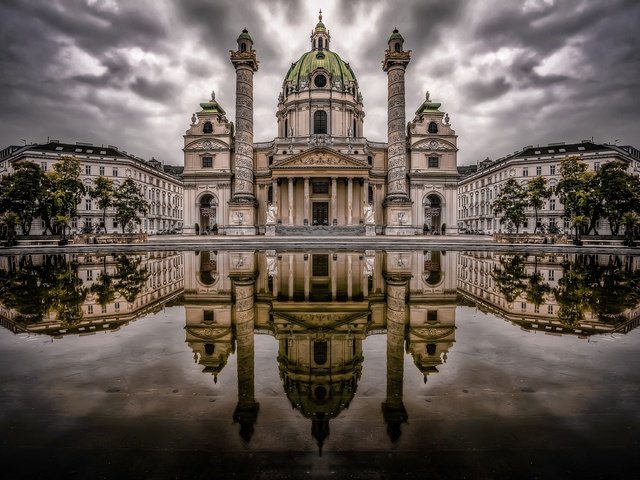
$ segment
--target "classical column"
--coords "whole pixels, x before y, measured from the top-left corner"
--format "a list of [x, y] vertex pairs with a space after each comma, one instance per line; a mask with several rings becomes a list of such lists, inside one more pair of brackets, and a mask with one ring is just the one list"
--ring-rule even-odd
[[353, 178], [349, 176], [347, 186], [347, 224], [352, 226], [353, 220]]
[[332, 176], [331, 183], [331, 216], [332, 218], [331, 222], [336, 225], [337, 221], [337, 178]]
[[335, 301], [337, 296], [337, 259], [336, 254], [333, 254], [332, 258], [330, 274], [331, 276], [331, 290], [332, 300]]
[[386, 274], [387, 294], [387, 378], [386, 399], [382, 406], [383, 413], [387, 427], [387, 432], [392, 442], [397, 441], [401, 434], [401, 424], [407, 421], [408, 416], [403, 403], [404, 344], [405, 332], [405, 324], [407, 317], [407, 308], [405, 300], [406, 294], [406, 289], [410, 275], [402, 274]]
[[353, 259], [351, 254], [348, 254], [347, 259], [348, 276], [347, 281], [347, 294], [348, 300], [352, 300], [353, 292]]
[[403, 51], [403, 39], [396, 28], [388, 41], [389, 48], [385, 53], [383, 69], [388, 74], [388, 156], [387, 195], [385, 199], [386, 217], [385, 222], [389, 228], [386, 233], [393, 235], [410, 234], [411, 218], [411, 201], [408, 194], [407, 181], [407, 174], [408, 164], [407, 159], [405, 130], [406, 126], [405, 111], [405, 71], [410, 59], [410, 51]]
[[278, 214], [279, 216], [279, 210], [278, 210], [280, 202], [279, 203], [278, 194], [278, 180], [274, 179], [272, 183], [272, 202], [277, 208]]
[[291, 301], [294, 299], [294, 254], [290, 253], [292, 254], [289, 254], [289, 267], [288, 288], [288, 300]]
[[310, 225], [310, 200], [309, 177], [304, 177], [304, 208], [303, 219], [304, 217], [303, 223]]
[[289, 225], [293, 225], [294, 223], [294, 177], [288, 177], [288, 207]]
[[253, 44], [252, 39], [245, 28], [238, 38], [238, 50], [231, 52], [230, 57], [236, 71], [236, 113], [235, 132], [234, 193], [233, 197], [229, 202], [229, 222], [228, 233], [234, 235], [256, 235], [256, 209], [257, 203], [254, 193], [253, 158], [253, 75], [258, 69], [258, 63], [255, 52], [252, 48]]
[[305, 254], [306, 258], [304, 261], [304, 297], [305, 301], [309, 301], [310, 285], [310, 265], [309, 256]]
[[254, 378], [254, 303], [255, 278], [253, 274], [231, 275], [235, 289], [235, 309], [238, 387], [238, 402], [233, 415], [233, 420], [240, 424], [240, 434], [243, 439], [248, 442], [252, 435], [259, 408], [259, 404], [255, 401]]
[[369, 183], [368, 179], [364, 179], [363, 181], [362, 202], [364, 204], [368, 204], [369, 202]]

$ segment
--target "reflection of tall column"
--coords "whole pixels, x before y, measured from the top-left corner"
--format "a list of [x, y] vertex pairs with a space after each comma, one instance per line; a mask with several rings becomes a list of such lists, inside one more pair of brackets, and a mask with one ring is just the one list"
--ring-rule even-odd
[[410, 275], [402, 274], [388, 275], [386, 279], [387, 289], [387, 393], [386, 400], [382, 405], [384, 417], [387, 424], [387, 433], [393, 442], [397, 441], [401, 433], [400, 426], [407, 420], [408, 416], [403, 403], [404, 342], [405, 332], [405, 323], [407, 318], [406, 295], [406, 288]]
[[333, 259], [331, 263], [331, 268], [330, 272], [331, 278], [331, 290], [332, 300], [336, 300], [337, 292], [337, 258], [335, 254], [333, 254]]
[[310, 267], [307, 255], [305, 254], [307, 258], [304, 262], [304, 297], [305, 301], [309, 301], [310, 285]]
[[258, 63], [255, 52], [252, 48], [253, 42], [245, 28], [238, 38], [238, 51], [231, 51], [231, 59], [236, 71], [236, 102], [234, 182], [234, 194], [229, 203], [229, 234], [255, 234], [255, 208], [257, 204], [254, 194], [253, 157], [253, 75], [258, 69]]
[[293, 254], [289, 254], [289, 267], [288, 290], [288, 296], [289, 296], [288, 300], [292, 302], [294, 295], [294, 258]]
[[309, 187], [310, 185], [310, 181], [309, 177], [304, 177], [304, 213], [303, 215], [304, 221], [302, 221], [308, 225], [310, 221], [310, 191]]
[[236, 300], [235, 307], [238, 387], [238, 403], [233, 415], [234, 421], [240, 423], [240, 434], [243, 439], [248, 442], [253, 432], [253, 426], [257, 418], [259, 404], [255, 401], [254, 380], [254, 301], [255, 279], [253, 275], [233, 275], [232, 279], [234, 283]]
[[334, 224], [337, 222], [337, 181], [336, 177], [332, 177], [331, 182], [331, 217]]
[[349, 301], [352, 300], [353, 292], [353, 260], [352, 255], [349, 254], [347, 257], [347, 266], [348, 270], [347, 275], [347, 296]]

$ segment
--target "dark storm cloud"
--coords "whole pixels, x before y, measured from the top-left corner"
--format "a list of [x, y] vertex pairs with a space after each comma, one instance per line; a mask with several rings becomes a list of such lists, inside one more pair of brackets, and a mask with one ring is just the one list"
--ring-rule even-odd
[[[228, 54], [243, 26], [248, 28], [254, 40], [261, 66], [256, 76], [256, 140], [268, 140], [275, 132], [274, 110], [281, 82], [291, 62], [308, 48], [308, 34], [317, 21], [317, 8], [324, 8], [324, 22], [332, 34], [332, 48], [349, 61], [361, 83], [367, 114], [365, 127], [371, 140], [386, 140], [386, 120], [386, 81], [381, 65], [390, 32], [398, 26], [413, 57], [406, 76], [408, 119], [423, 99], [426, 89], [450, 116], [460, 140], [460, 164], [489, 156], [496, 158], [527, 144], [578, 140], [595, 136], [596, 140], [638, 144], [640, 119], [640, 3], [634, 0], [589, 1], [579, 0], [476, 1], [408, 0], [262, 0], [254, 1], [222, 0], [6, 0], [0, 3], [0, 69], [1, 139], [2, 147], [23, 138], [39, 142], [49, 135], [66, 140], [116, 144], [143, 157], [155, 156], [173, 163], [181, 163], [180, 141], [192, 113], [214, 88], [230, 119], [234, 116], [234, 72]], [[356, 30], [360, 38], [348, 38]]]

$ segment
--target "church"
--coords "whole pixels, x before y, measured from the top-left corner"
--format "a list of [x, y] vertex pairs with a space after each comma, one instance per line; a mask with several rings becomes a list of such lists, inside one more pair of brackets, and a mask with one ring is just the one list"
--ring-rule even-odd
[[405, 119], [405, 74], [412, 52], [404, 49], [404, 39], [397, 29], [393, 30], [382, 58], [382, 69], [388, 76], [388, 134], [386, 142], [368, 140], [365, 135], [365, 111], [363, 98], [355, 72], [331, 47], [331, 35], [320, 18], [311, 34], [309, 50], [293, 63], [284, 77], [276, 111], [277, 137], [267, 142], [253, 143], [253, 85], [259, 62], [250, 33], [245, 28], [237, 39], [237, 50], [229, 52], [236, 74], [236, 123], [229, 120], [222, 105], [215, 96], [200, 104], [201, 110], [193, 115], [184, 139], [184, 234], [205, 233], [231, 235], [404, 235], [457, 233], [457, 137], [445, 112], [427, 95], [410, 122]]

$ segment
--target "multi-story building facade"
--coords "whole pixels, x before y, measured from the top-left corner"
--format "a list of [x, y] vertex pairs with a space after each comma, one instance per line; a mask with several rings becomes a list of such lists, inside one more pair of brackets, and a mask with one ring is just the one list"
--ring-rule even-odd
[[267, 142], [253, 143], [253, 77], [258, 68], [258, 62], [251, 38], [246, 30], [238, 38], [238, 50], [231, 52], [231, 60], [236, 70], [236, 125], [227, 119], [224, 109], [214, 95], [194, 114], [184, 137], [185, 233], [215, 228], [219, 233], [253, 235], [267, 231], [293, 234], [311, 230], [356, 233], [374, 232], [392, 235], [411, 235], [422, 232], [425, 226], [439, 233], [444, 223], [447, 233], [456, 233], [457, 137], [446, 114], [440, 110], [440, 104], [427, 97], [408, 126], [405, 120], [405, 71], [410, 61], [410, 51], [404, 51], [404, 39], [396, 29], [390, 37], [382, 68], [388, 75], [388, 142], [374, 142], [365, 138], [363, 98], [354, 72], [349, 64], [330, 48], [331, 37], [321, 17], [311, 35], [311, 49], [294, 62], [285, 76], [277, 107], [277, 137]]
[[[87, 188], [94, 186], [94, 180], [101, 176], [110, 178], [117, 188], [125, 178], [132, 178], [149, 204], [149, 209], [136, 231], [154, 234], [161, 231], [182, 229], [183, 215], [183, 185], [181, 179], [175, 175], [175, 170], [169, 168], [167, 173], [160, 162], [154, 159], [147, 161], [111, 146], [96, 146], [86, 143], [69, 144], [53, 140], [43, 144], [34, 144], [21, 147], [10, 147], [2, 151], [4, 156], [0, 158], [0, 176], [13, 173], [15, 164], [24, 161], [30, 161], [40, 166], [45, 172], [51, 170], [56, 162], [63, 156], [73, 156], [81, 162], [81, 172], [80, 179]], [[99, 226], [102, 221], [102, 212], [95, 201], [86, 195], [78, 206], [77, 217], [72, 220], [72, 231], [80, 231], [87, 227]], [[121, 231], [115, 220], [115, 208], [108, 208], [106, 214], [105, 227], [108, 233]], [[40, 219], [35, 219], [30, 233], [37, 235], [43, 232], [44, 226]]]
[[[587, 164], [590, 171], [598, 171], [603, 164], [613, 161], [626, 163], [628, 172], [637, 176], [640, 175], [640, 151], [630, 146], [619, 147], [615, 145], [599, 144], [589, 141], [574, 144], [556, 143], [541, 147], [528, 146], [519, 151], [495, 161], [487, 160], [480, 162], [477, 169], [461, 179], [458, 184], [458, 226], [462, 231], [470, 230], [490, 234], [505, 231], [506, 227], [494, 213], [493, 203], [507, 179], [513, 178], [524, 186], [531, 179], [540, 176], [548, 180], [548, 186], [555, 187], [560, 179], [560, 163], [563, 158], [575, 156]], [[568, 220], [563, 218], [563, 205], [555, 194], [546, 201], [544, 206], [538, 213], [541, 224], [548, 228], [554, 224], [560, 232], [568, 232], [570, 227]], [[530, 207], [526, 212], [527, 217], [520, 229], [524, 233], [533, 233], [535, 226], [535, 212]], [[602, 218], [596, 228], [603, 233], [608, 232], [608, 222]]]

